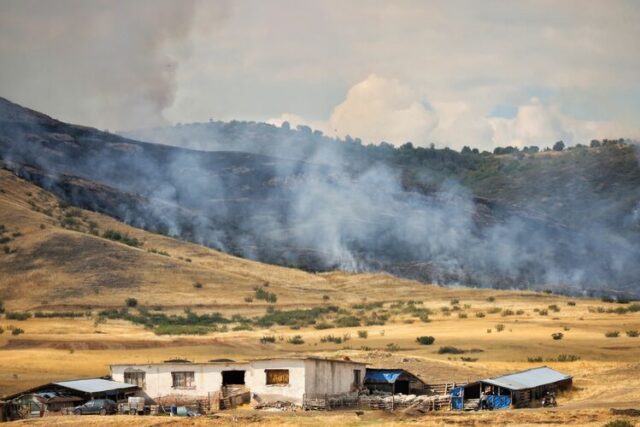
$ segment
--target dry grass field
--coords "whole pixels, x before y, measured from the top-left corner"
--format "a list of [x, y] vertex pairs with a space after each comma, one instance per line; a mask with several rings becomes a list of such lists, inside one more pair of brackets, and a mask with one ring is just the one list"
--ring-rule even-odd
[[[353, 412], [272, 414], [243, 410], [221, 414], [217, 419], [178, 420], [166, 418], [134, 419], [138, 425], [185, 425], [224, 424], [234, 421], [256, 425], [364, 425], [368, 424], [435, 425], [546, 425], [550, 424], [601, 425], [612, 418], [610, 408], [640, 408], [640, 337], [627, 336], [640, 329], [640, 312], [628, 309], [634, 305], [540, 293], [438, 287], [381, 274], [311, 273], [258, 263], [217, 252], [208, 248], [131, 228], [103, 215], [64, 206], [54, 196], [4, 171], [0, 171], [0, 228], [6, 241], [0, 245], [0, 298], [7, 312], [0, 321], [0, 396], [49, 381], [108, 374], [109, 363], [158, 361], [178, 356], [197, 361], [224, 358], [238, 360], [295, 353], [350, 358], [378, 366], [406, 368], [432, 383], [465, 381], [543, 365], [574, 375], [574, 391], [560, 397], [557, 410], [524, 410], [467, 414], [440, 413], [417, 419], [400, 414], [367, 413], [359, 419]], [[127, 298], [136, 298], [137, 306], [128, 308], [130, 313], [148, 310], [158, 313], [184, 315], [187, 308], [197, 315], [218, 312], [227, 319], [243, 316], [203, 335], [157, 335], [158, 329], [99, 314], [104, 310], [124, 308]], [[335, 305], [339, 311], [320, 311], [316, 324], [262, 325], [255, 320], [273, 310], [322, 309]], [[68, 417], [27, 422], [31, 425], [128, 425], [134, 421], [128, 417]], [[7, 319], [9, 312], [80, 313], [81, 317]], [[135, 247], [101, 236], [111, 229], [141, 242]], [[257, 298], [256, 287], [278, 296], [273, 304]], [[439, 349], [448, 345], [466, 351], [462, 354], [440, 354]], [[415, 337], [426, 335], [436, 337], [432, 345], [419, 345]], [[299, 334], [303, 343], [294, 345], [288, 339]], [[342, 343], [326, 342], [327, 335], [341, 338]], [[274, 343], [260, 343], [264, 336], [274, 337]], [[346, 317], [361, 326], [346, 326]], [[553, 333], [563, 333], [562, 339], [553, 340]], [[604, 336], [617, 330], [618, 337]], [[18, 327], [25, 333], [11, 334]]]

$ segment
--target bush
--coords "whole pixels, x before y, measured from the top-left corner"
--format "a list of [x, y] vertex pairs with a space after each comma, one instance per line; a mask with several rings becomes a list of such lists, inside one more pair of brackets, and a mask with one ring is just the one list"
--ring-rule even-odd
[[359, 330], [358, 333], [358, 337], [362, 339], [367, 339], [368, 337], [368, 332], [365, 330]]
[[273, 303], [272, 304], [277, 302], [277, 294], [266, 291], [263, 287], [258, 287], [256, 288], [255, 289], [255, 298], [259, 300], [264, 300], [269, 303]]
[[619, 337], [620, 333], [619, 331], [609, 331], [605, 333], [605, 337], [610, 338], [615, 338]]
[[555, 304], [553, 304], [548, 306], [548, 309], [554, 312], [559, 312], [560, 310], [560, 308]]
[[6, 319], [9, 320], [13, 320], [24, 321], [32, 317], [32, 314], [28, 312], [7, 312], [6, 315]]
[[636, 330], [627, 330], [626, 333], [627, 336], [630, 337], [639, 337], [640, 335], [640, 331]]
[[253, 301], [253, 297], [249, 296], [245, 297], [244, 296], [244, 301], [247, 303], [252, 303]]
[[525, 311], [521, 309], [519, 310], [517, 310], [515, 314], [520, 316], [523, 315], [524, 315]]
[[539, 315], [542, 316], [547, 316], [548, 314], [548, 310], [546, 309], [540, 309], [538, 312]]
[[505, 325], [503, 324], [496, 324], [495, 328], [497, 332], [501, 332], [505, 329]]
[[544, 359], [540, 356], [537, 356], [533, 357], [528, 357], [527, 360], [530, 363], [541, 363], [543, 360]]
[[291, 337], [286, 341], [289, 343], [295, 345], [299, 345], [304, 344], [304, 340], [303, 340], [301, 335], [296, 335], [292, 337]]
[[561, 340], [564, 336], [564, 334], [560, 332], [559, 332], [551, 334], [553, 340]]
[[326, 295], [326, 294], [322, 296], [322, 300], [325, 301], [331, 300], [330, 299], [329, 295]]
[[487, 310], [487, 311], [489, 314], [493, 314], [501, 312], [501, 308], [499, 307], [492, 307]]
[[463, 319], [465, 319], [469, 316], [465, 313], [461, 312], [458, 313], [458, 318]]
[[450, 303], [453, 307], [453, 305], [458, 305], [460, 301], [458, 300], [460, 299], [455, 298], [457, 299], [451, 299]]
[[439, 354], [464, 354], [466, 351], [462, 349], [452, 346], [444, 346], [439, 348], [438, 353]]
[[103, 233], [103, 237], [110, 240], [117, 241], [124, 244], [134, 247], [138, 247], [142, 245], [140, 241], [134, 237], [130, 237], [127, 233], [123, 234], [117, 231], [109, 229]]
[[634, 423], [630, 421], [622, 419], [618, 419], [618, 420], [609, 421], [609, 422], [603, 425], [603, 427], [634, 427]]
[[138, 304], [138, 302], [136, 298], [127, 298], [125, 301], [126, 306], [129, 307], [133, 308], [137, 306]]
[[11, 333], [13, 334], [11, 335], [17, 336], [24, 333], [24, 330], [20, 328], [13, 328]]
[[216, 331], [216, 328], [206, 326], [198, 325], [185, 325], [165, 324], [161, 324], [153, 329], [155, 335], [205, 335], [211, 332]]
[[422, 345], [431, 345], [435, 342], [435, 338], [432, 336], [420, 336], [416, 338], [416, 340], [417, 342]]
[[495, 302], [495, 297], [491, 296], [486, 299], [489, 302]]
[[321, 336], [320, 340], [322, 343], [329, 342], [333, 343], [340, 344], [343, 342], [343, 338], [338, 336], [331, 335], [327, 335], [322, 337]]
[[568, 301], [567, 304], [569, 306], [576, 306], [576, 302], [574, 301]]
[[274, 336], [264, 336], [260, 338], [260, 342], [261, 344], [274, 343], [276, 342], [276, 337]]
[[627, 308], [629, 312], [640, 312], [640, 304], [638, 303], [634, 303], [630, 305]]
[[477, 312], [476, 311], [475, 316], [479, 318], [484, 318], [486, 316], [484, 312], [480, 311], [481, 312]]
[[347, 317], [342, 317], [337, 319], [336, 322], [336, 326], [341, 327], [356, 327], [361, 326], [360, 320], [357, 317], [353, 316], [345, 316]]
[[580, 360], [580, 357], [576, 355], [570, 354], [560, 354], [557, 359], [558, 362], [572, 362]]
[[193, 282], [193, 287], [197, 289], [201, 289], [203, 288], [203, 284], [199, 282], [195, 282], [194, 284]]
[[314, 328], [320, 330], [330, 329], [334, 327], [332, 324], [325, 322], [320, 322], [315, 325]]
[[501, 316], [505, 317], [507, 316], [511, 316], [515, 314], [513, 310], [508, 309], [504, 309], [501, 314]]

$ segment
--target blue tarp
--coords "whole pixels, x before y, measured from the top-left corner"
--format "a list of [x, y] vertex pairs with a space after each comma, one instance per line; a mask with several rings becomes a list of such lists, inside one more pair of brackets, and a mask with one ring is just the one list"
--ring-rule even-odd
[[367, 370], [364, 382], [379, 383], [388, 383], [393, 384], [403, 372], [402, 370]]
[[452, 408], [455, 409], [463, 409], [464, 405], [463, 397], [464, 388], [462, 387], [455, 387], [457, 388], [453, 388], [450, 392], [451, 397], [452, 395]]
[[511, 400], [510, 396], [498, 395], [486, 395], [487, 400], [494, 410], [497, 409], [504, 409], [509, 408], [511, 404]]

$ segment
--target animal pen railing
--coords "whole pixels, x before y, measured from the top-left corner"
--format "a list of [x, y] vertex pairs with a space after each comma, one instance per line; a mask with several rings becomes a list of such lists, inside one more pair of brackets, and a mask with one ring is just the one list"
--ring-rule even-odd
[[435, 395], [367, 394], [355, 393], [309, 395], [305, 394], [303, 397], [303, 408], [307, 410], [329, 410], [349, 408], [371, 409], [391, 411], [409, 408], [413, 408], [420, 409], [424, 411], [434, 411], [451, 408], [451, 396], [447, 394]]

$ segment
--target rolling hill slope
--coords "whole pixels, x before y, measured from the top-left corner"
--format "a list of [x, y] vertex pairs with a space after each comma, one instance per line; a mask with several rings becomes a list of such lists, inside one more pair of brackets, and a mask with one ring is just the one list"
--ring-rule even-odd
[[231, 138], [226, 147], [249, 151], [200, 151], [138, 141], [84, 127], [64, 123], [0, 99], [0, 156], [5, 167], [76, 206], [106, 214], [133, 226], [197, 243], [245, 258], [314, 271], [382, 271], [427, 282], [506, 288], [543, 289], [551, 287], [572, 293], [638, 294], [637, 278], [640, 273], [637, 208], [639, 172], [631, 146], [608, 146], [598, 150], [576, 150], [558, 155], [545, 153], [519, 158], [416, 148], [363, 147], [356, 141], [338, 141], [309, 150], [326, 140], [312, 133], [302, 151], [281, 152], [290, 141], [270, 140], [260, 143], [275, 144], [279, 149], [256, 154], [255, 143], [235, 147]]

